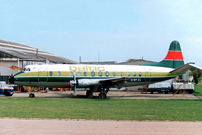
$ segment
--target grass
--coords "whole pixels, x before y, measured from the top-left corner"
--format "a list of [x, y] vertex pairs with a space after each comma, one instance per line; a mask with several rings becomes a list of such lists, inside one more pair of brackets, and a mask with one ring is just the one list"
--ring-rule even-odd
[[[107, 99], [103, 100], [99, 99], [85, 99], [53, 98], [32, 98], [34, 99], [26, 98], [14, 98], [2, 97], [0, 100], [0, 117], [21, 118], [29, 118], [52, 119], [80, 119], [103, 120], [137, 120], [141, 121], [145, 120], [166, 121], [164, 120], [175, 121], [202, 121], [202, 114], [201, 116], [202, 108], [202, 100], [147, 100], [125, 99]], [[195, 85], [195, 91], [194, 95], [201, 96], [202, 94], [202, 81]]]
[[202, 114], [201, 116], [202, 108], [202, 100], [146, 100], [124, 99], [108, 99], [104, 100], [98, 99], [79, 99], [57, 98], [36, 98], [32, 99], [28, 98], [10, 98], [2, 97], [0, 100], [0, 117], [23, 118], [31, 118], [54, 119], [82, 119], [105, 120], [140, 120], [138, 121], [147, 120], [152, 120], [163, 121], [167, 120], [174, 121], [202, 121]]

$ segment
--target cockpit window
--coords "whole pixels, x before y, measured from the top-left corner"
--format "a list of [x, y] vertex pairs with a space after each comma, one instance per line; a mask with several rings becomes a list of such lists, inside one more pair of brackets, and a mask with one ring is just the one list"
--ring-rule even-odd
[[30, 68], [24, 68], [23, 71], [31, 71]]

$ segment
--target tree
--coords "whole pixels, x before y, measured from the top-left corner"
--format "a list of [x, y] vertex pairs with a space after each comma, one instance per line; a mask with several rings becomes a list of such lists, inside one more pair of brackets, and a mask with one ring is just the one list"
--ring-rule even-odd
[[199, 80], [200, 82], [199, 78], [200, 78], [202, 74], [201, 70], [197, 69], [193, 71], [192, 70], [193, 80], [195, 83], [196, 84], [198, 84]]
[[135, 60], [137, 59], [129, 59], [125, 61], [130, 62]]

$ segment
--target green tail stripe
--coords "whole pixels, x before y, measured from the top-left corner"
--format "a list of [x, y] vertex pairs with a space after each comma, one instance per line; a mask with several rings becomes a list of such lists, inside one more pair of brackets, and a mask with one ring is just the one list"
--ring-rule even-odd
[[170, 45], [169, 51], [181, 51], [181, 48], [179, 42], [175, 40], [176, 41], [172, 41]]

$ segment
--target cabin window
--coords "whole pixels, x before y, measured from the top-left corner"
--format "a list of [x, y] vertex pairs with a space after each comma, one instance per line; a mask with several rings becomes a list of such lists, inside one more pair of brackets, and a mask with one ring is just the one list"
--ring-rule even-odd
[[106, 70], [105, 75], [108, 77], [109, 76], [109, 72], [107, 71]]
[[133, 76], [136, 76], [136, 72], [133, 72]]
[[81, 72], [79, 70], [77, 74], [79, 76], [81, 76]]
[[52, 76], [53, 74], [52, 70], [51, 72], [50, 70], [49, 75]]
[[70, 76], [73, 76], [73, 72], [71, 70], [70, 72]]
[[95, 72], [93, 70], [91, 73], [92, 78], [93, 77], [95, 76]]
[[113, 72], [113, 76], [116, 76], [116, 72]]
[[130, 72], [127, 72], [127, 76], [129, 77], [130, 76]]
[[139, 74], [140, 78], [142, 75], [142, 73], [140, 71]]
[[84, 76], [87, 76], [87, 72], [85, 70], [84, 72]]
[[60, 76], [61, 74], [60, 70], [59, 72], [58, 70], [57, 75]]
[[120, 72], [120, 76], [123, 76], [123, 72]]
[[100, 73], [98, 73], [100, 77], [101, 77], [103, 73], [100, 71], [98, 72]]

